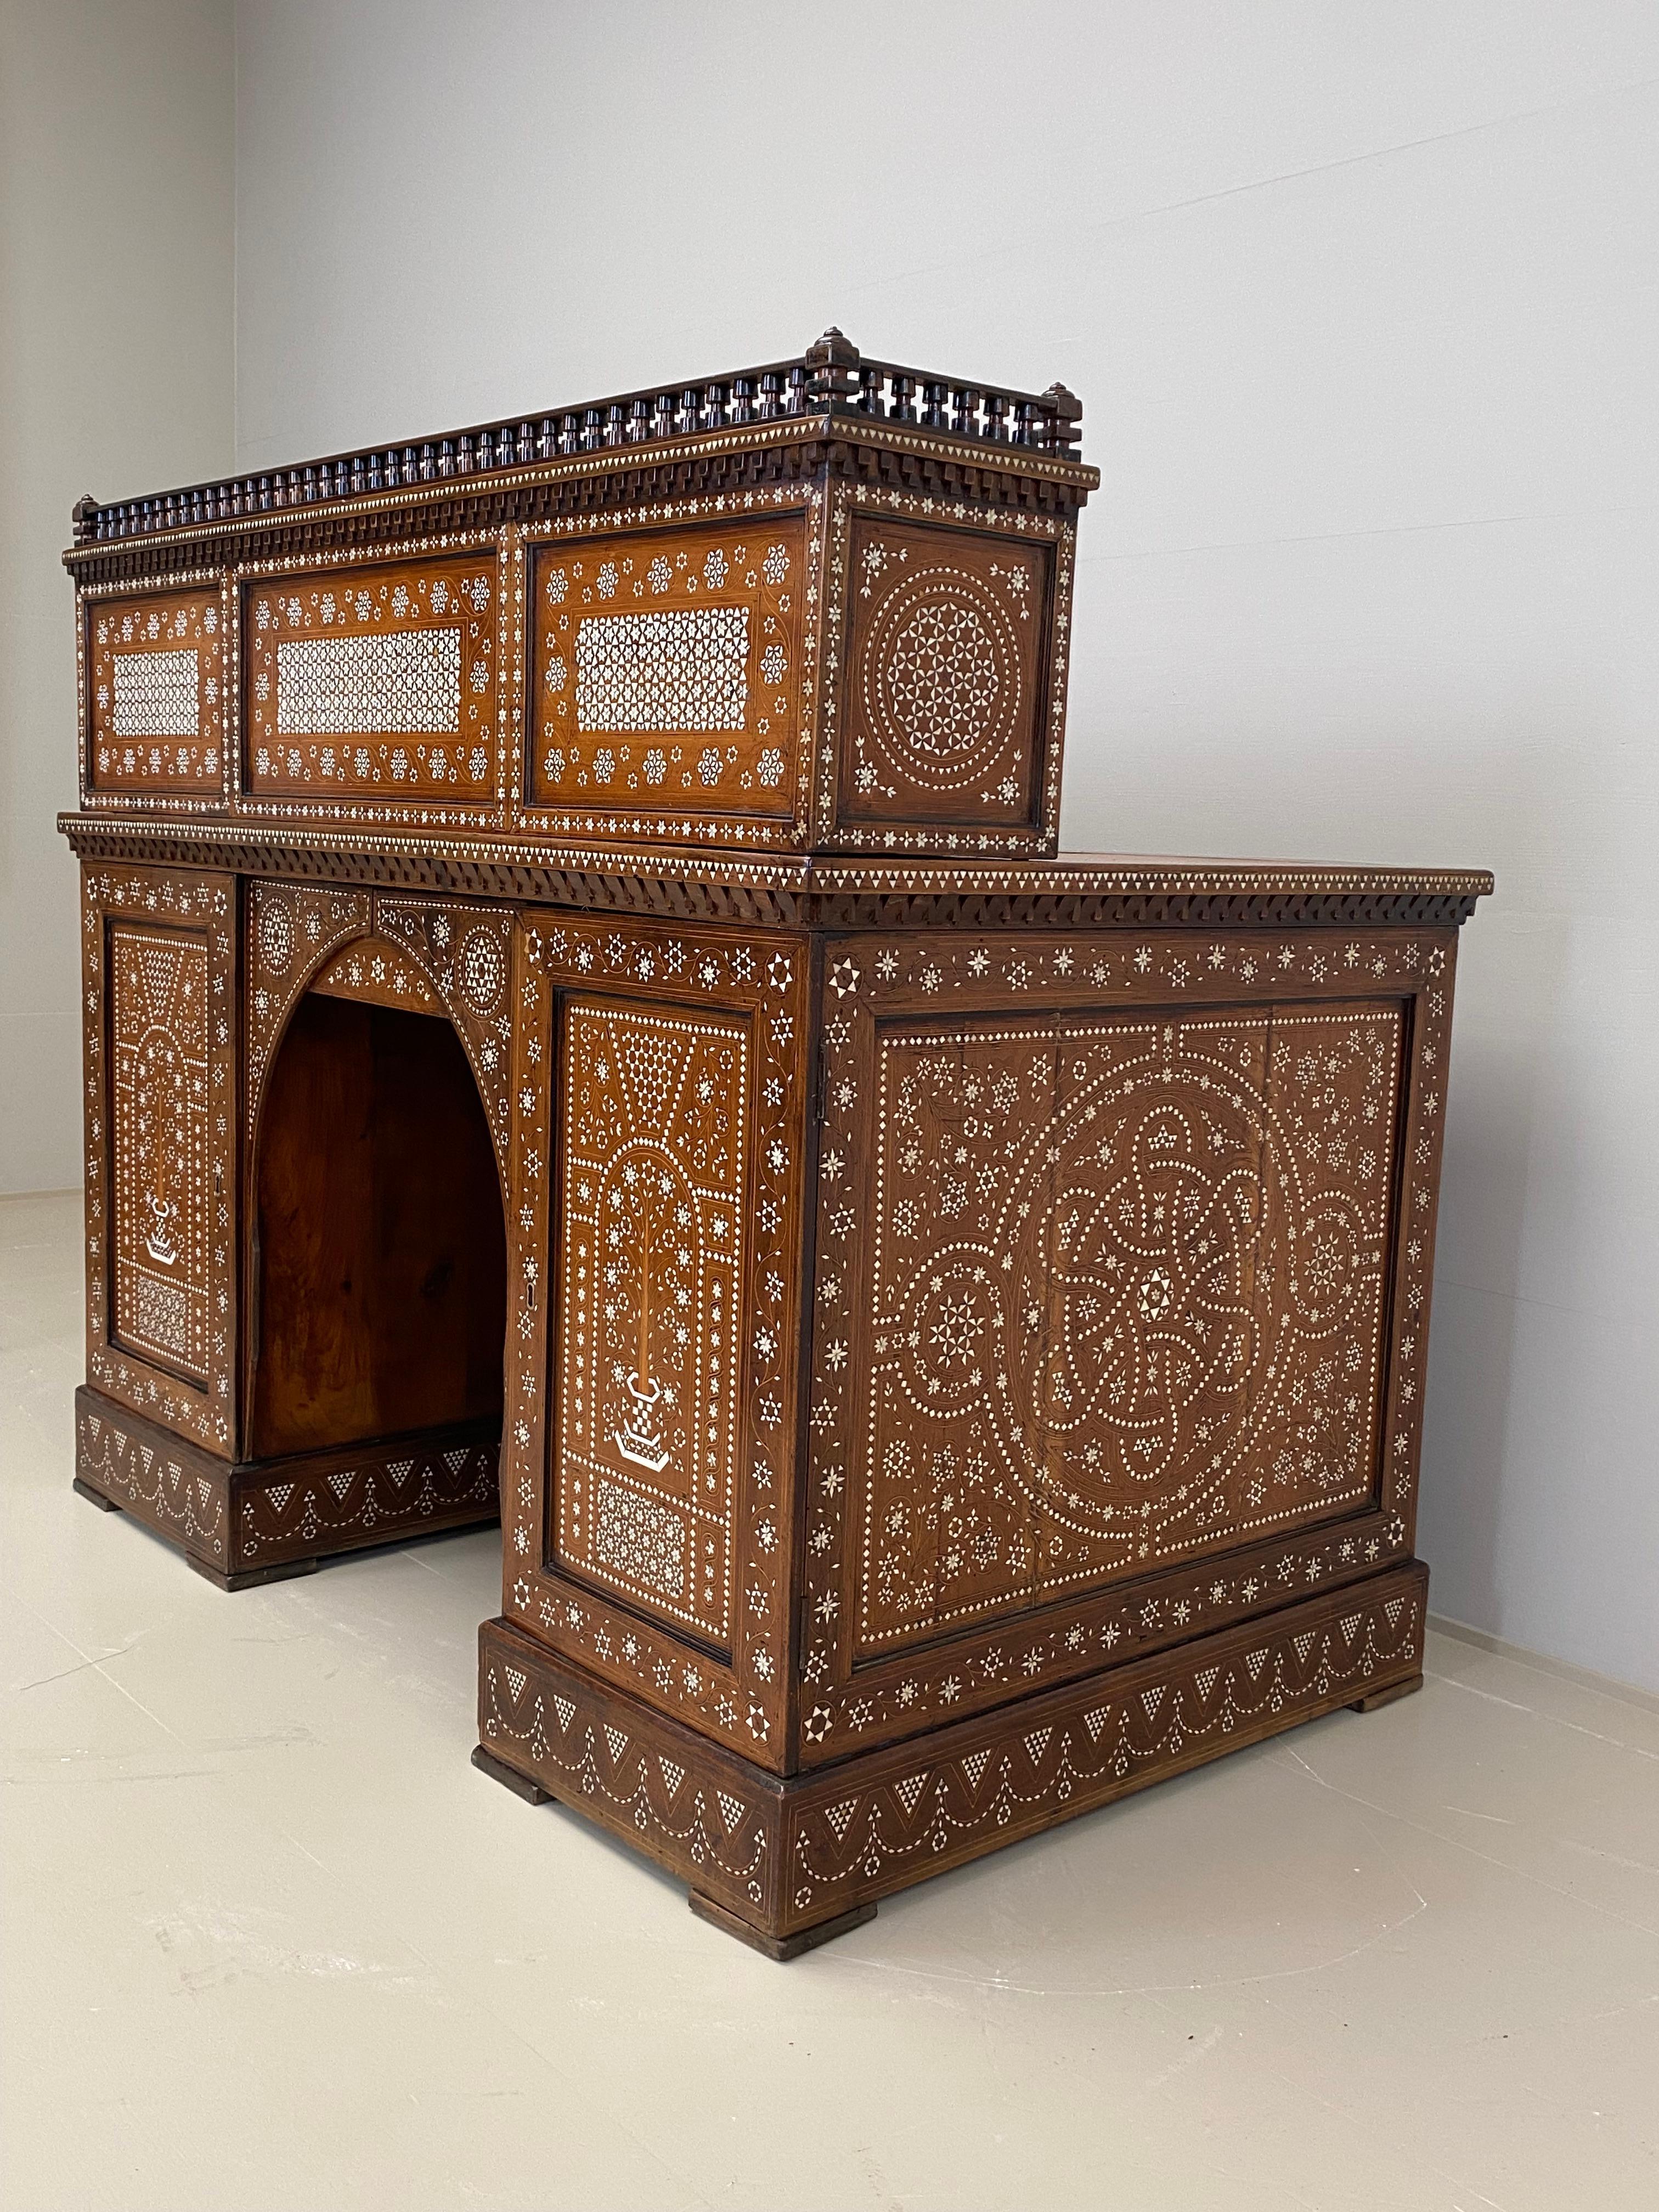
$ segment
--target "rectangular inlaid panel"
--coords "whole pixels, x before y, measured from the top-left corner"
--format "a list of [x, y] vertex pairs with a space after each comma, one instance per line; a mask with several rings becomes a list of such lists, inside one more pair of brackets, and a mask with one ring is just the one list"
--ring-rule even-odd
[[116, 921], [109, 928], [111, 1060], [112, 1071], [114, 1256], [112, 1333], [131, 1352], [169, 1365], [205, 1385], [208, 1375], [210, 1304], [208, 1247], [210, 1231], [207, 1150], [209, 950], [206, 937]]
[[863, 1437], [856, 1647], [866, 1655], [1361, 1504], [1376, 1483], [1389, 1221], [1401, 1052], [1401, 1011], [1380, 1003], [1335, 1009], [1287, 1006], [1204, 1018], [1116, 1018], [887, 1028], [878, 1030], [870, 1377]]
[[1034, 818], [1043, 725], [1042, 645], [1048, 621], [1052, 547], [860, 515], [854, 521], [849, 551], [849, 647], [846, 657], [842, 818], [849, 822], [916, 819], [1003, 825]]
[[731, 1534], [736, 1480], [749, 1050], [747, 1024], [730, 1016], [580, 1000], [566, 1004], [561, 1060], [562, 1211], [556, 1364], [559, 1450], [554, 1478], [559, 1562], [726, 1648], [732, 1640]]
[[532, 804], [789, 817], [797, 791], [805, 557], [805, 521], [797, 512], [544, 547], [534, 562], [535, 642], [527, 787]]
[[223, 631], [218, 589], [209, 587], [141, 597], [93, 600], [86, 606], [88, 699], [87, 781], [89, 790], [215, 794], [222, 789], [223, 711]]
[[243, 612], [246, 788], [253, 793], [492, 801], [497, 783], [497, 556], [488, 548], [470, 554], [404, 562], [385, 567], [274, 577], [246, 585]]

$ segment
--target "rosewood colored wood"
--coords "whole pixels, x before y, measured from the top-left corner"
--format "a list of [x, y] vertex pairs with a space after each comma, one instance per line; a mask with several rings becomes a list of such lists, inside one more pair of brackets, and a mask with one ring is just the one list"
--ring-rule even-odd
[[1485, 872], [1055, 854], [1078, 515], [1098, 477], [1074, 455], [1077, 404], [872, 362], [835, 331], [791, 362], [115, 506], [76, 508], [82, 805], [61, 823], [83, 868], [88, 1384], [77, 1396], [76, 1487], [149, 1524], [227, 1589], [427, 1529], [501, 1516], [502, 1610], [480, 1629], [479, 1769], [537, 1803], [555, 1796], [684, 1878], [698, 1914], [779, 1959], [864, 1923], [895, 1889], [1322, 1712], [1371, 1709], [1420, 1685], [1427, 1570], [1413, 1553], [1418, 1473], [1457, 933], [1492, 882]]
[[498, 1759], [479, 1745], [475, 1747], [471, 1756], [471, 1765], [532, 1806], [538, 1806], [556, 1802], [551, 1794], [535, 1781], [521, 1774], [504, 1761]]
[[480, 1730], [486, 1749], [685, 1880], [690, 1887], [770, 1939], [781, 1940], [1162, 1778], [1351, 1703], [1362, 1685], [1381, 1687], [1420, 1674], [1426, 1569], [1416, 1561], [1373, 1577], [1360, 1592], [1298, 1598], [1243, 1626], [1194, 1637], [1160, 1657], [1115, 1667], [809, 1775], [771, 1776], [557, 1659], [543, 1641], [501, 1620], [481, 1629]]
[[1420, 1674], [1354, 1700], [1351, 1709], [1362, 1714], [1372, 1711], [1419, 1691], [1423, 1687], [1424, 1676]]
[[496, 1169], [487, 1123], [462, 1048], [447, 1021], [430, 1014], [307, 992], [295, 1011], [269, 1082], [256, 1165], [255, 1248], [259, 1289], [254, 1326], [251, 1455], [263, 1459], [463, 1421], [500, 1430], [506, 1251]]
[[694, 1887], [688, 1892], [688, 1905], [696, 1916], [775, 1961], [787, 1961], [877, 1917], [878, 1907], [874, 1903], [868, 1903], [787, 1937], [775, 1937], [714, 1902]]
[[84, 1387], [76, 1393], [76, 1488], [106, 1507], [123, 1510], [178, 1547], [195, 1565], [228, 1589], [313, 1569], [323, 1558], [496, 1518], [499, 1423], [465, 1425], [257, 1462], [228, 1462], [117, 1404], [97, 1390]]

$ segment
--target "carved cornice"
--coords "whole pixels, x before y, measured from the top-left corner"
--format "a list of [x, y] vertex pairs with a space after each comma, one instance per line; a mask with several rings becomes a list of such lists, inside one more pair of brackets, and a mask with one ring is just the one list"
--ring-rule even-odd
[[955, 927], [1425, 927], [1460, 925], [1494, 886], [1489, 871], [1306, 866], [1297, 864], [1072, 854], [1047, 862], [981, 866], [921, 861], [897, 865], [758, 857], [751, 861], [690, 853], [617, 851], [490, 838], [459, 841], [310, 832], [303, 843], [250, 834], [233, 825], [63, 813], [58, 827], [83, 860], [218, 870], [243, 874], [422, 890], [528, 903], [828, 929]]

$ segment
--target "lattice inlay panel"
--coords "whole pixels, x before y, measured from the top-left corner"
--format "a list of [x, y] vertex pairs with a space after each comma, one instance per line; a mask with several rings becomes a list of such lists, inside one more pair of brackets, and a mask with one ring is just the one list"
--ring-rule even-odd
[[556, 1459], [556, 1546], [562, 1562], [726, 1645], [732, 1636], [731, 1547], [741, 1358], [739, 1296], [744, 1257], [748, 1049], [744, 1024], [715, 1013], [691, 1015], [599, 1001], [573, 1001], [566, 1009], [562, 1052], [562, 1211], [556, 1364], [560, 1445]]
[[246, 586], [243, 609], [246, 787], [251, 793], [491, 801], [497, 796], [499, 579], [496, 552], [484, 550], [371, 568], [276, 575]]
[[847, 708], [848, 781], [842, 811], [860, 818], [918, 813], [1000, 823], [1029, 816], [1033, 805], [1039, 656], [1050, 556], [1041, 547], [872, 520], [854, 526], [849, 552], [853, 638]]
[[617, 808], [788, 815], [798, 782], [804, 629], [807, 597], [805, 532], [802, 515], [757, 514], [720, 526], [696, 526], [544, 548], [533, 566], [536, 627], [529, 796], [532, 804], [578, 803]]
[[580, 732], [672, 733], [743, 730], [745, 725], [750, 608], [704, 606], [582, 621], [576, 631], [576, 720]]
[[223, 627], [218, 592], [211, 588], [143, 598], [89, 601], [86, 612], [88, 651], [88, 784], [90, 790], [216, 794], [222, 787], [223, 709]]
[[204, 1385], [209, 1373], [210, 1288], [208, 1259], [210, 1206], [207, 1146], [209, 1030], [209, 950], [206, 939], [116, 922], [109, 932], [111, 1037], [114, 1078], [114, 1333], [129, 1349], [181, 1370]]
[[461, 702], [461, 634], [459, 623], [381, 635], [314, 637], [283, 640], [277, 643], [277, 734], [280, 738], [375, 735], [458, 735]]
[[112, 657], [112, 734], [118, 738], [198, 738], [200, 728], [200, 702], [198, 691], [198, 655], [194, 648], [151, 653], [118, 652]]
[[870, 1650], [1357, 1505], [1377, 1478], [1387, 1253], [1402, 1024], [1397, 1006], [1279, 1009], [1212, 1018], [1115, 1018], [884, 1030], [878, 1048], [871, 1384], [864, 1437], [858, 1641]]

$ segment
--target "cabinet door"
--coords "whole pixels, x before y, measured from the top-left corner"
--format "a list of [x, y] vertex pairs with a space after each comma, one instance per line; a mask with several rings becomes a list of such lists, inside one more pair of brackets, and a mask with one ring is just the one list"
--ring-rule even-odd
[[752, 932], [539, 916], [524, 925], [520, 951], [510, 1231], [507, 1399], [504, 1446], [504, 1608], [508, 1617], [582, 1665], [766, 1765], [783, 1757], [788, 1597], [786, 1562], [793, 1481], [804, 1110], [801, 1051], [807, 980], [803, 942]]
[[88, 1227], [88, 1378], [109, 1395], [228, 1458], [234, 1452], [236, 1137], [234, 1053], [235, 885], [234, 878], [163, 871], [88, 869], [82, 873]]

